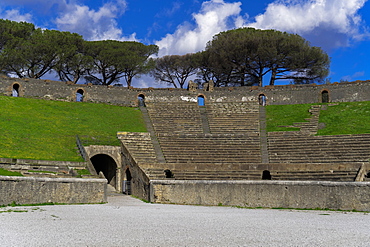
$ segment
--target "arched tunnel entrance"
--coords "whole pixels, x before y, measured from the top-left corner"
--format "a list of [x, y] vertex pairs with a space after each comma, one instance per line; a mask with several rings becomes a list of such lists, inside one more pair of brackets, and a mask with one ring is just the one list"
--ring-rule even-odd
[[123, 193], [128, 194], [126, 195], [131, 195], [131, 184], [132, 176], [129, 168], [127, 168], [125, 172], [125, 178], [123, 182]]
[[109, 184], [116, 188], [116, 177], [117, 165], [113, 158], [112, 158], [108, 155], [103, 154], [99, 154], [94, 156], [90, 159], [98, 175], [101, 171], [104, 175], [107, 180], [108, 180], [108, 184]]

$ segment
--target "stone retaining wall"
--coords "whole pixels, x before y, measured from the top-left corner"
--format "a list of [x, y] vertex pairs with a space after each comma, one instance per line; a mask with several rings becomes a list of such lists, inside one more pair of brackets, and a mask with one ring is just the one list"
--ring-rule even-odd
[[22, 159], [2, 158], [0, 158], [0, 167], [15, 169], [23, 169], [21, 168], [28, 169], [34, 166], [66, 166], [72, 168], [83, 168], [87, 166], [87, 162], [80, 162], [60, 161], [40, 160]]
[[312, 84], [308, 85], [295, 85], [273, 86], [257, 87], [259, 86], [245, 87], [237, 87], [215, 88], [211, 91], [200, 89], [190, 91], [185, 89], [163, 88], [128, 88], [124, 87], [80, 84], [75, 84], [57, 81], [30, 79], [22, 79], [3, 77], [0, 80], [0, 94], [3, 95], [11, 96], [14, 83], [19, 85], [18, 93], [19, 97], [25, 97], [67, 101], [77, 101], [76, 92], [82, 90], [83, 94], [83, 101], [99, 103], [106, 103], [125, 106], [138, 106], [138, 95], [144, 96], [146, 102], [197, 102], [198, 95], [204, 97], [205, 102], [248, 102], [252, 101], [257, 102], [260, 95], [264, 95], [267, 104], [272, 105], [318, 103], [322, 103], [322, 93], [326, 91], [330, 102], [342, 102], [369, 101], [370, 81], [357, 81], [353, 82], [316, 85]]
[[370, 211], [370, 182], [320, 182], [298, 181], [216, 181], [174, 180], [152, 180], [150, 187], [150, 201], [157, 203], [194, 204], [195, 205], [220, 205], [250, 207], [285, 208], [299, 208], [314, 209], [312, 208], [349, 210]]
[[66, 178], [45, 178], [23, 177], [0, 176], [0, 205], [7, 205], [13, 202], [20, 204], [39, 204], [51, 202], [56, 203], [76, 204], [83, 203], [98, 203], [107, 202], [107, 181], [104, 179], [88, 179]]

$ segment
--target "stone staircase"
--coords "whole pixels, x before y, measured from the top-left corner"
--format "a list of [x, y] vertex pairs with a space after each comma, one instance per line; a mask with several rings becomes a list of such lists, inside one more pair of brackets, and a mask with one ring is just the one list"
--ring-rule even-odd
[[282, 134], [286, 136], [291, 135], [316, 135], [319, 128], [319, 119], [320, 113], [322, 106], [320, 105], [312, 105], [309, 111], [311, 113], [311, 117], [305, 119], [306, 121], [307, 122], [303, 122], [293, 123], [293, 125], [283, 126], [280, 127], [289, 127], [298, 128], [301, 130], [297, 131], [289, 131], [283, 132], [285, 131], [274, 132], [270, 132], [269, 134], [270, 136], [277, 135], [282, 135]]
[[154, 163], [158, 162], [155, 150], [149, 133], [131, 132], [119, 132], [117, 135], [125, 149], [129, 152], [137, 164], [142, 163]]

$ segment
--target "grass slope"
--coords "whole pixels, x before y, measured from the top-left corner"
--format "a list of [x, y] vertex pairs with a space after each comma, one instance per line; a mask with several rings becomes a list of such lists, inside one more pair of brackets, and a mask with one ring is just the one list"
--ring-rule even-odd
[[0, 176], [23, 176], [22, 174], [18, 172], [14, 172], [6, 170], [7, 169], [0, 168]]
[[299, 131], [299, 128], [287, 127], [279, 127], [282, 126], [288, 126], [298, 122], [305, 122], [305, 118], [309, 118], [311, 115], [308, 110], [309, 110], [312, 104], [301, 104], [297, 105], [270, 105], [266, 106], [266, 124], [267, 124], [266, 128], [267, 132], [280, 131]]
[[327, 110], [322, 110], [320, 113], [320, 122], [325, 123], [325, 128], [318, 131], [318, 135], [328, 135], [351, 134], [361, 134], [370, 133], [370, 100], [365, 102], [350, 102], [334, 104], [329, 104]]
[[[98, 137], [107, 140], [116, 140], [116, 134], [118, 131], [141, 132], [146, 132], [145, 125], [140, 110], [135, 108], [115, 106], [104, 104], [97, 104], [82, 102], [68, 102], [52, 101], [24, 98], [17, 98], [0, 96], [0, 103], [1, 107], [0, 114], [0, 157], [51, 160], [74, 161], [82, 161], [82, 158], [77, 154], [75, 136], [78, 135], [94, 137]], [[119, 145], [117, 140], [115, 145]]]
[[[318, 135], [329, 135], [352, 134], [359, 134], [370, 133], [370, 101], [365, 102], [347, 102], [343, 103], [327, 104], [327, 110], [321, 110], [320, 115], [319, 122], [325, 124], [325, 128], [318, 131]], [[305, 118], [309, 118], [311, 115], [308, 111], [312, 104], [303, 104], [299, 105], [272, 105], [266, 106], [267, 124], [267, 132], [278, 131], [284, 131], [299, 130], [299, 128], [278, 127], [281, 126], [286, 126], [291, 125], [296, 122], [305, 122]]]

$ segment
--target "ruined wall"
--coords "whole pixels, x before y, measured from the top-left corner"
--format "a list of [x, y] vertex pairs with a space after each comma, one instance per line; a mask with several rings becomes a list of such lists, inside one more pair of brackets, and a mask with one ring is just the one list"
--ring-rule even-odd
[[[128, 181], [130, 182], [130, 194], [142, 199], [145, 200], [149, 201], [149, 179], [147, 175], [145, 174], [141, 168], [136, 162], [130, 153], [123, 144], [121, 144], [122, 152], [122, 165], [123, 169], [121, 182]], [[127, 170], [130, 174], [130, 178], [127, 178], [126, 173], [127, 175]]]
[[76, 204], [77, 203], [101, 203], [107, 201], [106, 195], [107, 183], [106, 179], [89, 179], [67, 178], [46, 178], [24, 177], [0, 176], [0, 205], [7, 205], [15, 202], [18, 204], [38, 204], [51, 202], [56, 203]]
[[60, 161], [39, 160], [22, 159], [4, 158], [0, 158], [0, 166], [3, 167], [10, 167], [13, 169], [29, 169], [33, 167], [34, 166], [56, 166], [54, 167], [62, 166], [66, 166], [73, 169], [74, 168], [79, 168], [86, 167], [86, 162], [80, 162]]
[[193, 180], [151, 180], [151, 202], [162, 203], [188, 204], [201, 205], [221, 205], [251, 207], [286, 208], [299, 208], [314, 209], [312, 208], [369, 211], [370, 209], [370, 182], [321, 182], [299, 181], [211, 181], [201, 180], [197, 181]]
[[338, 83], [319, 85], [296, 85], [274, 86], [259, 87], [255, 86], [249, 87], [208, 88], [208, 90], [198, 89], [194, 89], [190, 90], [169, 88], [165, 89], [161, 88], [156, 89], [152, 88], [141, 89], [110, 86], [75, 84], [47, 80], [25, 79], [19, 79], [3, 77], [0, 80], [0, 93], [11, 97], [14, 83], [19, 85], [19, 97], [26, 97], [70, 101], [76, 101], [76, 94], [78, 90], [83, 90], [83, 101], [89, 102], [104, 103], [126, 106], [138, 106], [138, 95], [144, 95], [145, 101], [152, 102], [174, 102], [189, 101], [196, 102], [199, 95], [203, 96], [206, 102], [231, 102], [258, 101], [260, 95], [266, 95], [266, 103], [272, 105], [285, 104], [322, 103], [322, 92], [326, 91], [328, 93], [330, 102], [339, 102], [370, 101], [370, 81], [359, 81], [348, 83]]

